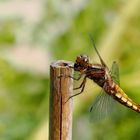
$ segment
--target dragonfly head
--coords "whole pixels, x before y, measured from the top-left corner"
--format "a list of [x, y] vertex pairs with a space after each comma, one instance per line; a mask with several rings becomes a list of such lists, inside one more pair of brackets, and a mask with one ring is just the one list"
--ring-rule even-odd
[[76, 61], [74, 65], [74, 70], [77, 71], [83, 71], [83, 70], [87, 69], [87, 68], [89, 65], [89, 59], [87, 55], [79, 55], [78, 57], [77, 55]]

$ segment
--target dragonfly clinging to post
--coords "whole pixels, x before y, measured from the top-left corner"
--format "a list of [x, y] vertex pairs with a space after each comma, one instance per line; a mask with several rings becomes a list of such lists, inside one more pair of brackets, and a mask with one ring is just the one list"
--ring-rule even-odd
[[[78, 78], [74, 78], [75, 80], [79, 80], [82, 76], [84, 76], [83, 80], [79, 87], [75, 88], [76, 89], [81, 89], [81, 91], [80, 92], [69, 97], [69, 99], [82, 93], [84, 90], [86, 82], [87, 77], [88, 78], [92, 80], [99, 86], [103, 89], [103, 94], [107, 94], [104, 96], [109, 96], [111, 97], [120, 103], [128, 108], [129, 108], [139, 113], [140, 113], [140, 105], [138, 104], [127, 96], [124, 91], [120, 88], [119, 83], [120, 82], [115, 80], [117, 75], [117, 73], [115, 73], [115, 68], [118, 67], [116, 63], [114, 62], [112, 65], [112, 74], [111, 74], [109, 69], [101, 57], [97, 49], [93, 39], [91, 35], [90, 34], [90, 38], [92, 42], [94, 48], [100, 60], [101, 64], [93, 64], [89, 62], [89, 60], [88, 56], [84, 55], [81, 55], [77, 56], [76, 60], [74, 64], [74, 70], [80, 72], [80, 74]], [[91, 111], [93, 108], [92, 106]]]

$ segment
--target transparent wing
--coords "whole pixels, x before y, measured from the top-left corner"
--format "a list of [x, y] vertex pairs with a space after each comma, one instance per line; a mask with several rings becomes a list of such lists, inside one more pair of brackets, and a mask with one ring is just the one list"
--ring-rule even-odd
[[[112, 112], [116, 102], [115, 102], [113, 98], [106, 93], [106, 92], [102, 90], [102, 92], [96, 97], [92, 106], [90, 110], [91, 114], [90, 119], [92, 121], [97, 121], [95, 122], [109, 118], [110, 114], [112, 114]], [[113, 79], [116, 84], [119, 84], [119, 70], [118, 66], [116, 62], [113, 62], [111, 69], [111, 75]]]
[[112, 110], [112, 105], [114, 105], [114, 102], [111, 96], [110, 97], [107, 93], [106, 94], [103, 90], [96, 98], [90, 110], [91, 114], [90, 119], [93, 121], [98, 121], [108, 118], [108, 117]]
[[120, 85], [119, 73], [119, 69], [118, 64], [114, 61], [111, 68], [111, 75], [113, 79], [113, 80], [116, 84]]

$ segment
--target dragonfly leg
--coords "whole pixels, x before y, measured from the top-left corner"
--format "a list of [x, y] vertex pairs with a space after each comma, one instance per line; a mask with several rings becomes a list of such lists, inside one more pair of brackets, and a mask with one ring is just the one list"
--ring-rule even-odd
[[79, 77], [74, 77], [70, 75], [61, 75], [57, 77], [59, 78], [63, 77], [68, 78], [72, 78], [74, 80], [79, 81], [81, 78], [83, 74], [80, 74]]
[[[83, 84], [84, 84], [85, 80], [83, 80], [79, 87], [74, 88], [73, 90], [76, 90], [82, 88]], [[85, 79], [85, 78], [84, 77], [84, 79]]]
[[86, 82], [86, 76], [85, 76], [81, 86], [82, 86], [82, 88], [80, 92], [73, 95], [69, 97], [67, 101], [66, 102], [70, 99], [82, 93], [84, 90]]
[[79, 77], [68, 76], [74, 80], [79, 81], [81, 79], [82, 75], [81, 73], [79, 76]]

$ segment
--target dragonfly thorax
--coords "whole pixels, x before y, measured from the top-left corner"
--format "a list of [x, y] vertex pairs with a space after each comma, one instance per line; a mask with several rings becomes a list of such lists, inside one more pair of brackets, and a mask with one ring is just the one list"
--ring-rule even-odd
[[103, 87], [105, 82], [106, 82], [106, 73], [105, 69], [102, 65], [98, 64], [94, 64], [94, 65], [88, 67], [86, 74], [88, 78], [92, 80], [96, 83], [101, 87]]

